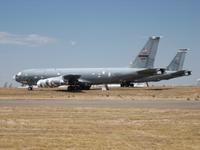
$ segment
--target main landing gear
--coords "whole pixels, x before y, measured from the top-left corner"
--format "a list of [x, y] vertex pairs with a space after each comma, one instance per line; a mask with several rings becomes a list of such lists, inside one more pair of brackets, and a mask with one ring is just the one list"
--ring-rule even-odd
[[123, 82], [119, 85], [122, 87], [134, 87], [134, 84], [130, 82], [126, 81], [127, 82]]
[[67, 90], [70, 91], [76, 91], [85, 90], [89, 90], [91, 86], [91, 85], [84, 86], [82, 85], [71, 85], [69, 86], [68, 86]]

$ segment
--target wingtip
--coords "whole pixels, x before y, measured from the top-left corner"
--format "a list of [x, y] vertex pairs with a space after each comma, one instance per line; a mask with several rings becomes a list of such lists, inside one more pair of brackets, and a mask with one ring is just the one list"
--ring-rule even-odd
[[157, 40], [155, 39], [160, 39], [162, 37], [158, 36], [150, 36], [150, 39]]
[[186, 52], [190, 49], [185, 48], [181, 48], [177, 51], [182, 52]]

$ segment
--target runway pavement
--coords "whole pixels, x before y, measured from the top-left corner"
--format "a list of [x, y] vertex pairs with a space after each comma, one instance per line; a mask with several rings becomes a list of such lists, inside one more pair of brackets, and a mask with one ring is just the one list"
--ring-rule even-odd
[[53, 106], [70, 108], [77, 107], [83, 107], [88, 108], [86, 107], [95, 108], [154, 108], [163, 109], [161, 108], [170, 109], [200, 109], [200, 101], [196, 101], [178, 100], [16, 100], [12, 99], [14, 100], [0, 100], [0, 107], [9, 106], [30, 106], [28, 107], [35, 106]]

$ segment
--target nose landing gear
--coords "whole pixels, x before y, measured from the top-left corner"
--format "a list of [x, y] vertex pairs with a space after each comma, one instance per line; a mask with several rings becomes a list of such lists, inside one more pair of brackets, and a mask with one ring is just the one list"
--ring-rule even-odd
[[32, 91], [33, 90], [33, 86], [29, 85], [28, 87], [28, 91]]

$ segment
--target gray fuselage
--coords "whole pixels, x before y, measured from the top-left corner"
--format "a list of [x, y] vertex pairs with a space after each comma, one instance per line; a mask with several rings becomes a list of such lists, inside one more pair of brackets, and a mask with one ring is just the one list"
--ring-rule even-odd
[[44, 79], [68, 75], [80, 75], [79, 81], [83, 82], [87, 82], [91, 84], [101, 84], [120, 83], [126, 81], [134, 81], [137, 79], [145, 77], [151, 75], [155, 74], [157, 72], [152, 72], [144, 74], [145, 73], [138, 73], [141, 71], [145, 70], [145, 68], [70, 68], [63, 68], [55, 69], [51, 68], [53, 69], [31, 69], [22, 71], [15, 75], [15, 80], [23, 84], [32, 85], [36, 85], [39, 80]]

